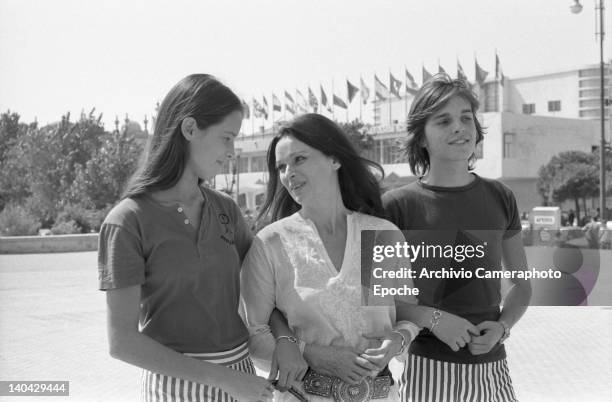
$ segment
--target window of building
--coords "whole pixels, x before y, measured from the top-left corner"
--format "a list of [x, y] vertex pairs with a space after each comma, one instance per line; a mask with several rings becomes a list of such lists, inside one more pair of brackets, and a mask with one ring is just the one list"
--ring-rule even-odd
[[266, 157], [267, 156], [264, 155], [260, 156], [255, 156], [251, 157], [251, 171], [254, 172], [264, 172], [267, 170], [266, 161]]
[[503, 158], [514, 158], [516, 157], [515, 153], [516, 153], [515, 147], [516, 149], [515, 138], [515, 133], [504, 133], [503, 136]]
[[[582, 88], [595, 87], [599, 87], [600, 85], [600, 79], [598, 78], [589, 79], [591, 78], [579, 81], [579, 87]], [[608, 86], [608, 79], [604, 77], [604, 86]]]
[[548, 110], [549, 112], [553, 112], [560, 111], [561, 109], [561, 102], [560, 100], [556, 100], [554, 101], [548, 101]]
[[597, 69], [593, 69], [581, 70], [579, 72], [579, 77], [596, 77], [600, 76], [600, 71], [597, 67]]
[[588, 100], [580, 100], [580, 107], [599, 107], [600, 105], [600, 99], [592, 99]]
[[244, 208], [246, 208], [247, 204], [246, 199], [246, 194], [244, 193], [240, 193], [238, 196], [238, 203], [239, 207]]
[[361, 156], [367, 159], [372, 161], [377, 162], [379, 158], [376, 152], [376, 148], [375, 146], [377, 141], [375, 139], [374, 143], [370, 149], [367, 149], [361, 150]]
[[404, 142], [400, 142], [398, 146], [398, 150], [397, 161], [396, 163], [408, 163], [408, 156], [405, 151], [405, 144]]
[[484, 112], [494, 112], [499, 111], [499, 104], [498, 106], [499, 98], [499, 84], [496, 82], [485, 84], [484, 89]]
[[400, 158], [401, 160], [401, 154], [400, 143], [398, 139], [387, 139], [382, 141], [383, 151], [382, 164], [392, 164], [401, 163]]
[[534, 114], [535, 112], [535, 105], [534, 103], [530, 103], [528, 104], [523, 104], [522, 108], [523, 110], [523, 114]]
[[[590, 89], [586, 90], [580, 90], [578, 95], [582, 98], [589, 98], [594, 97], [599, 98], [600, 96], [600, 90], [598, 89]], [[604, 88], [604, 96], [608, 97], [609, 93], [609, 92], [608, 88]]]
[[[598, 66], [597, 68], [581, 70], [579, 72], [579, 77], [600, 77], [600, 69]], [[609, 68], [604, 68], [604, 75], [607, 76], [611, 74], [612, 70]]]
[[[580, 117], [593, 118], [599, 118], [600, 116], [600, 109], [598, 108], [599, 109], [585, 110], [581, 110], [579, 113]], [[605, 116], [609, 115], [610, 111], [608, 108], [604, 109], [604, 114]]]
[[380, 140], [375, 140], [374, 145], [374, 161], [380, 164], [382, 163], [381, 156], [382, 141]]
[[248, 172], [248, 157], [241, 157], [236, 160], [239, 161], [238, 168], [238, 172], [243, 173]]

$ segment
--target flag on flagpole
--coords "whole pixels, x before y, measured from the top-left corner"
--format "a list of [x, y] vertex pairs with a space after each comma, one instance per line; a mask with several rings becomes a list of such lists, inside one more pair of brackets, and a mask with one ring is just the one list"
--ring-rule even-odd
[[457, 60], [457, 78], [466, 82], [469, 82], [468, 78], [460, 64], [459, 60]]
[[350, 104], [359, 90], [360, 89], [355, 86], [347, 79], [346, 81], [347, 83], [347, 89], [348, 101]]
[[295, 103], [293, 97], [286, 91], [284, 92], [285, 98], [286, 103], [288, 100], [289, 102], [289, 103], [293, 104]]
[[285, 110], [291, 113], [291, 114], [295, 114], [295, 103], [293, 97], [286, 91], [284, 91], [285, 103]]
[[[267, 111], [267, 109], [262, 106], [254, 97], [253, 99], [253, 113], [255, 117], [263, 117], [267, 120], [268, 116]], [[267, 102], [264, 96], [264, 103], [267, 104]]]
[[405, 68], [406, 84], [406, 92], [414, 96], [417, 92], [419, 87], [411, 73], [406, 69]]
[[428, 81], [428, 80], [432, 78], [433, 75], [426, 70], [424, 66], [422, 66], [422, 82], [423, 84]]
[[360, 78], [361, 94], [361, 96], [363, 104], [366, 104], [370, 94], [370, 90], [366, 85], [362, 78]]
[[274, 93], [272, 96], [272, 100], [273, 110], [277, 111], [281, 111], [281, 103], [277, 96]]
[[333, 95], [333, 104], [344, 109], [347, 109], [347, 105], [341, 98], [334, 94]]
[[475, 72], [476, 80], [479, 85], [483, 84], [488, 74], [488, 72], [481, 68], [478, 63], [476, 57], [475, 59]]
[[321, 103], [323, 106], [327, 106], [327, 98], [326, 93], [325, 93], [323, 88], [321, 84], [320, 88], [321, 96]]
[[505, 78], [501, 69], [501, 66], [499, 58], [496, 52], [495, 59], [496, 63], [495, 64], [495, 74], [496, 80], [498, 80], [503, 87], [504, 84], [504, 80]]
[[254, 117], [262, 117], [263, 115], [263, 108], [255, 98], [252, 99], [253, 105], [253, 113]]
[[332, 111], [330, 105], [328, 105], [327, 95], [326, 94], [322, 86], [323, 85], [320, 85], [321, 97], [321, 104], [330, 112]]
[[389, 74], [389, 80], [390, 84], [389, 88], [391, 93], [395, 95], [397, 98], [401, 99], [400, 92], [399, 94], [402, 85], [401, 81], [396, 79], [390, 72]]
[[296, 90], [296, 105], [298, 109], [305, 113], [307, 112], [307, 102], [303, 94], [298, 90]]
[[308, 89], [308, 96], [309, 104], [313, 109], [316, 114], [318, 107], [318, 103], [317, 99], [312, 91], [310, 87]]
[[250, 118], [250, 109], [248, 103], [243, 100], [245, 99], [241, 99], [242, 106], [245, 120]]
[[388, 88], [380, 81], [376, 75], [374, 76], [375, 80], [375, 95], [378, 100], [385, 100], [389, 98], [390, 96]]

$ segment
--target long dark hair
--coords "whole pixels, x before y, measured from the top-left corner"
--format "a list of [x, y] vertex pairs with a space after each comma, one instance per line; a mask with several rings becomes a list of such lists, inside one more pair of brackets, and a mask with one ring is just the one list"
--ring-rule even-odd
[[[480, 143], [484, 137], [484, 130], [477, 118], [476, 113], [479, 107], [479, 103], [477, 98], [466, 81], [459, 79], [452, 79], [445, 72], [435, 75], [420, 88], [412, 103], [407, 121], [408, 138], [406, 142], [405, 151], [407, 155], [411, 171], [416, 176], [425, 175], [430, 168], [430, 160], [428, 152], [423, 146], [423, 141], [425, 137], [425, 126], [429, 118], [444, 106], [453, 96], [460, 96], [470, 103], [477, 135], [476, 144]], [[473, 153], [468, 160], [468, 169], [472, 171], [477, 156]]]
[[330, 157], [334, 158], [339, 162], [338, 177], [342, 200], [347, 209], [380, 217], [384, 216], [380, 195], [380, 189], [378, 181], [372, 170], [378, 170], [382, 180], [384, 172], [381, 166], [360, 156], [346, 135], [336, 123], [321, 115], [312, 113], [299, 116], [282, 126], [277, 136], [271, 141], [267, 153], [267, 164], [269, 176], [266, 199], [261, 209], [258, 219], [266, 218], [270, 212], [271, 220], [275, 221], [295, 213], [301, 208], [299, 204], [295, 202], [288, 192], [280, 182], [276, 167], [275, 148], [280, 139], [286, 136], [290, 136]]
[[175, 185], [183, 174], [188, 152], [187, 142], [181, 132], [181, 125], [183, 120], [188, 117], [192, 117], [196, 122], [199, 129], [205, 129], [210, 126], [217, 124], [234, 111], [242, 111], [242, 105], [240, 99], [226, 86], [209, 74], [194, 74], [186, 77], [176, 84], [165, 97], [160, 106], [155, 124], [154, 132], [147, 151], [147, 155], [143, 164], [130, 180], [121, 198], [138, 196], [148, 192], [168, 189]]

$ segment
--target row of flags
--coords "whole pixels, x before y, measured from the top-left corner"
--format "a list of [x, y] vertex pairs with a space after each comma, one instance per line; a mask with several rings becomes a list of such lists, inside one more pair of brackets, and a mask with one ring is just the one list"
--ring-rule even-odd
[[[322, 85], [320, 85], [320, 94], [319, 99], [309, 86], [305, 95], [297, 89], [294, 96], [285, 90], [283, 96], [285, 111], [291, 114], [313, 112], [317, 112], [320, 107], [333, 114], [333, 105], [343, 109], [348, 109], [348, 105], [352, 103], [357, 94], [360, 93], [361, 101], [365, 106], [370, 98], [371, 90], [361, 77], [358, 87], [346, 79], [347, 97], [343, 98], [333, 93], [330, 101]], [[388, 86], [381, 81], [375, 73], [374, 78], [374, 102], [390, 100], [394, 97], [402, 99], [402, 87], [406, 96], [414, 96], [420, 87], [411, 73], [405, 68], [404, 83], [390, 72]], [[276, 94], [272, 94], [271, 101], [272, 109], [265, 95], [260, 100], [253, 97], [251, 102], [252, 108], [252, 115], [256, 118], [268, 119], [270, 109], [272, 114], [276, 111], [281, 113], [282, 107], [281, 101]], [[481, 67], [475, 57], [475, 81], [479, 86], [483, 85], [489, 73]], [[504, 77], [498, 55], [495, 54], [495, 80], [503, 86]], [[470, 82], [458, 59], [457, 61], [457, 78]], [[423, 65], [422, 70], [422, 84], [434, 76]], [[242, 100], [246, 119], [251, 117], [251, 108], [247, 102]], [[438, 64], [438, 73], [446, 73], [443, 67]]]

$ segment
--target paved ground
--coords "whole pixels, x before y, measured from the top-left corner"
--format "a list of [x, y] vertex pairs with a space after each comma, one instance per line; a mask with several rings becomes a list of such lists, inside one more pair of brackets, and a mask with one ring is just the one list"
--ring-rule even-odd
[[[112, 359], [108, 356], [106, 347], [104, 294], [97, 289], [96, 253], [67, 253], [36, 255], [0, 255], [0, 380], [70, 380], [70, 397], [0, 397], [0, 401], [62, 401], [137, 401], [138, 369]], [[509, 363], [517, 394], [522, 402], [560, 401], [612, 401], [612, 309], [604, 307], [532, 307], [514, 330], [508, 345]], [[612, 271], [612, 264], [601, 268]]]

